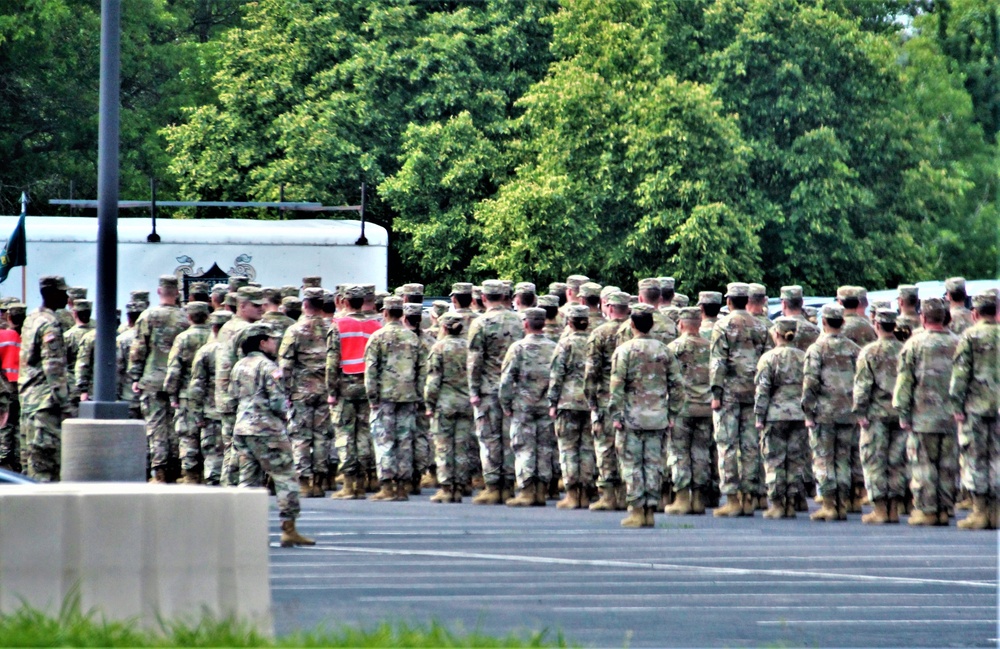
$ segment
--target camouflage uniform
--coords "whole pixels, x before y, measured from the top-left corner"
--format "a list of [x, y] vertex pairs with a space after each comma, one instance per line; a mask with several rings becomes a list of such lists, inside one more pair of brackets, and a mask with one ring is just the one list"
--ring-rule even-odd
[[284, 336], [286, 330], [297, 322], [280, 311], [269, 311], [262, 314], [261, 322], [268, 324], [277, 335]]
[[[364, 387], [371, 410], [371, 433], [373, 438], [379, 480], [384, 483], [394, 481], [408, 482], [412, 479], [413, 466], [412, 447], [417, 425], [416, 420], [417, 409], [423, 393], [417, 391], [424, 384], [426, 361], [424, 348], [417, 334], [404, 328], [399, 321], [390, 321], [370, 337], [364, 354], [365, 362]], [[394, 298], [386, 298], [386, 308], [393, 303]]]
[[[37, 311], [28, 315], [23, 325], [18, 385], [21, 405], [21, 431], [26, 443], [28, 475], [41, 482], [58, 481], [60, 471], [61, 421], [69, 403], [64, 340], [61, 326], [54, 311], [41, 306]], [[60, 284], [61, 278], [44, 277], [40, 283]]]
[[116, 371], [118, 379], [118, 393], [121, 400], [129, 404], [130, 418], [135, 419], [142, 419], [141, 409], [138, 396], [131, 388], [128, 372], [128, 362], [131, 346], [136, 334], [136, 328], [132, 326], [119, 333], [116, 338]]
[[467, 368], [468, 342], [465, 337], [464, 315], [456, 313], [442, 315], [441, 323], [451, 326], [458, 322], [463, 322], [462, 333], [455, 335], [447, 335], [431, 348], [427, 363], [427, 376], [423, 394], [426, 410], [431, 412], [431, 431], [434, 442], [437, 479], [442, 486], [461, 487], [470, 483], [470, 474], [468, 449], [473, 438], [472, 429], [472, 407], [469, 401]]
[[819, 339], [821, 332], [819, 328], [800, 313], [800, 314], [791, 317], [795, 318], [799, 323], [797, 327], [796, 334], [793, 344], [799, 349], [804, 352], [814, 343]]
[[[509, 421], [504, 417], [497, 394], [499, 387], [502, 362], [510, 345], [523, 337], [523, 328], [517, 315], [499, 306], [493, 306], [472, 322], [469, 333], [468, 377], [470, 398], [477, 396], [482, 400], [474, 409], [476, 430], [479, 441], [485, 483], [489, 486], [506, 488], [514, 483], [514, 458], [510, 449], [510, 438]], [[502, 290], [491, 281], [484, 282], [484, 293], [498, 293]]]
[[[896, 327], [897, 331], [909, 332], [909, 335], [914, 334], [922, 328], [919, 315], [905, 313], [902, 305], [900, 305], [896, 323]], [[906, 299], [919, 296], [919, 291], [917, 286], [913, 285], [900, 285], [897, 290], [898, 292], [898, 300], [901, 302]]]
[[[540, 333], [530, 334], [509, 346], [503, 361], [499, 386], [499, 399], [503, 411], [511, 414], [510, 443], [514, 458], [516, 480], [518, 489], [525, 490], [538, 482], [547, 485], [552, 477], [552, 455], [555, 445], [553, 423], [548, 414], [547, 396], [551, 363], [557, 345]], [[530, 308], [524, 312], [544, 319], [544, 309]]]
[[[761, 488], [759, 439], [754, 423], [753, 407], [754, 393], [753, 379], [757, 363], [765, 347], [767, 330], [759, 320], [744, 310], [735, 310], [718, 321], [712, 334], [710, 368], [710, 382], [714, 398], [721, 401], [721, 408], [713, 413], [722, 493], [732, 497], [738, 492], [744, 494], [757, 494]], [[727, 290], [727, 296], [748, 295], [749, 287], [745, 284], [734, 283]]]
[[[908, 434], [900, 429], [898, 411], [892, 406], [892, 393], [896, 382], [898, 361], [903, 344], [893, 337], [880, 339], [864, 347], [859, 353], [854, 380], [853, 395], [853, 412], [859, 420], [868, 420], [868, 425], [860, 430], [860, 456], [863, 468], [866, 488], [872, 501], [904, 498], [906, 491], [906, 447]], [[876, 315], [887, 321], [895, 321], [895, 312], [885, 311]]]
[[[85, 336], [95, 330], [93, 320], [83, 324], [76, 324], [64, 333], [64, 341], [67, 359], [67, 378], [70, 391], [70, 406], [67, 417], [75, 418], [79, 413], [80, 392], [76, 380], [76, 367], [81, 345]], [[91, 310], [92, 306], [89, 301], [80, 300], [73, 306], [77, 310]], [[85, 363], [89, 361], [85, 358]]]
[[610, 397], [608, 409], [611, 421], [622, 426], [617, 435], [621, 454], [622, 477], [627, 489], [627, 502], [630, 507], [655, 508], [660, 500], [662, 472], [662, 445], [667, 429], [672, 427], [679, 413], [683, 396], [683, 381], [678, 361], [662, 343], [645, 335], [638, 335], [616, 349], [613, 355], [610, 379]]
[[[949, 331], [934, 331], [922, 330], [912, 336], [903, 346], [900, 357], [898, 375], [893, 396], [893, 404], [899, 413], [901, 424], [909, 424], [911, 433], [908, 438], [907, 452], [911, 473], [911, 485], [915, 508], [930, 516], [944, 516], [954, 504], [955, 486], [958, 470], [957, 441], [949, 394], [949, 385], [958, 338]], [[936, 297], [924, 301], [926, 313], [928, 303], [932, 303], [943, 312], [944, 304]]]
[[[608, 414], [608, 407], [610, 396], [610, 379], [612, 358], [616, 347], [617, 334], [622, 322], [629, 322], [627, 318], [621, 320], [611, 320], [591, 332], [587, 341], [585, 375], [585, 393], [591, 413], [592, 429], [596, 458], [597, 474], [597, 486], [603, 489], [616, 487], [621, 482], [618, 453], [615, 444], [615, 432]], [[628, 296], [622, 293], [611, 299], [623, 299], [626, 305]]]
[[[699, 335], [682, 334], [679, 338], [668, 345], [668, 349], [678, 362], [683, 380], [684, 398], [674, 427], [669, 433], [667, 439], [667, 465], [670, 469], [673, 489], [679, 491], [690, 489], [694, 492], [706, 492], [711, 486], [711, 460], [712, 432], [711, 403], [712, 395], [709, 379], [710, 343]], [[680, 318], [699, 316], [696, 309], [691, 316], [683, 311]]]
[[[140, 391], [140, 405], [145, 419], [149, 449], [149, 465], [151, 471], [164, 470], [171, 459], [179, 457], [179, 443], [173, 428], [174, 412], [164, 388], [168, 358], [175, 338], [188, 327], [188, 321], [180, 307], [171, 305], [154, 307], [144, 311], [136, 323], [136, 335], [130, 347], [128, 373], [132, 383], [138, 383]], [[161, 287], [168, 277], [176, 289], [176, 277], [164, 276], [161, 280]]]
[[[414, 477], [418, 478], [428, 472], [437, 473], [434, 464], [434, 444], [431, 432], [431, 424], [430, 419], [426, 414], [426, 409], [419, 406], [416, 415], [417, 429], [414, 438], [413, 458]], [[418, 335], [423, 346], [423, 356], [425, 360], [429, 355], [431, 349], [437, 341], [437, 337], [433, 330], [420, 328], [415, 331]], [[424, 384], [420, 384], [417, 389], [422, 403]], [[413, 304], [414, 310], [421, 310], [421, 305]], [[422, 318], [421, 323], [426, 319]]]
[[[677, 339], [678, 334], [676, 322], [670, 317], [658, 311], [654, 311], [653, 316], [654, 324], [648, 336], [666, 345]], [[630, 322], [627, 320], [620, 325], [616, 335], [617, 337], [616, 343], [618, 347], [625, 342], [632, 339], [633, 335], [631, 329]]]
[[[243, 332], [251, 323], [239, 315], [234, 315], [220, 330], [217, 336], [217, 343], [215, 363], [216, 396], [217, 400], [216, 406], [221, 420], [221, 436], [223, 452], [223, 463], [221, 471], [220, 483], [224, 486], [234, 486], [239, 480], [238, 455], [233, 448], [233, 429], [236, 419], [236, 402], [230, 397], [229, 384], [231, 370], [241, 355], [240, 346], [243, 336]], [[246, 299], [262, 302], [263, 298], [259, 291], [250, 287], [241, 288]]]
[[[285, 430], [285, 398], [279, 383], [280, 371], [275, 363], [262, 352], [256, 351], [234, 363], [229, 374], [227, 385], [229, 398], [238, 404], [233, 429], [232, 446], [238, 458], [239, 487], [254, 487], [263, 484], [265, 471], [274, 481], [280, 520], [296, 520], [300, 511], [299, 496], [294, 473], [291, 444]], [[254, 325], [251, 332], [264, 328], [260, 325]]]
[[[964, 305], [950, 307], [950, 313], [951, 317], [948, 327], [951, 331], [957, 335], [961, 335], [965, 330], [973, 326], [974, 323], [971, 310], [967, 309]], [[947, 292], [965, 292], [966, 288], [966, 282], [964, 278], [959, 277], [947, 278], [944, 285]]]
[[[845, 507], [851, 499], [854, 484], [851, 469], [851, 462], [856, 420], [852, 413], [853, 383], [855, 367], [860, 348], [837, 331], [822, 335], [806, 352], [801, 403], [806, 419], [816, 424], [809, 432], [813, 461], [813, 469], [819, 492], [832, 508], [838, 500]], [[823, 318], [843, 318], [843, 309], [837, 304], [827, 304], [823, 312]]]
[[585, 373], [588, 336], [586, 332], [573, 332], [561, 340], [554, 351], [549, 378], [548, 400], [550, 408], [556, 408], [555, 433], [558, 445], [560, 466], [566, 488], [592, 485], [594, 481], [595, 465], [595, 454], [590, 419], [590, 409], [585, 393]]
[[96, 339], [96, 328], [91, 328], [80, 338], [76, 353], [75, 365], [73, 375], [77, 397], [85, 393], [89, 394], [93, 393], [93, 368]]
[[[173, 342], [168, 358], [166, 375], [164, 379], [163, 389], [167, 394], [170, 402], [179, 404], [174, 418], [175, 430], [179, 443], [179, 454], [182, 470], [187, 473], [196, 471], [203, 465], [204, 459], [201, 454], [201, 432], [195, 419], [191, 413], [188, 390], [191, 378], [192, 366], [195, 356], [202, 346], [207, 343], [211, 336], [210, 326], [206, 324], [192, 324], [188, 329], [177, 335]], [[184, 309], [188, 314], [203, 313], [207, 316], [209, 305], [203, 302], [189, 302]]]
[[[757, 423], [763, 425], [760, 435], [768, 499], [773, 503], [788, 505], [800, 493], [807, 435], [801, 402], [805, 353], [791, 344], [782, 344], [764, 353], [757, 363], [754, 411]], [[794, 332], [797, 328], [797, 320], [782, 317], [775, 325], [780, 336], [784, 331]]]
[[281, 383], [286, 398], [291, 405], [287, 427], [287, 431], [293, 447], [293, 456], [296, 474], [300, 480], [308, 480], [328, 474], [330, 409], [326, 397], [327, 327], [322, 316], [302, 314], [298, 321], [284, 329], [277, 361], [282, 375]]
[[[221, 437], [221, 418], [217, 405], [219, 401], [216, 394], [216, 359], [220, 345], [218, 339], [214, 336], [197, 351], [191, 365], [191, 374], [187, 390], [190, 415], [200, 432], [200, 447], [204, 465], [204, 483], [212, 485], [220, 484], [224, 450]], [[219, 315], [217, 311], [210, 316], [210, 322], [223, 324], [232, 318], [231, 314]]]

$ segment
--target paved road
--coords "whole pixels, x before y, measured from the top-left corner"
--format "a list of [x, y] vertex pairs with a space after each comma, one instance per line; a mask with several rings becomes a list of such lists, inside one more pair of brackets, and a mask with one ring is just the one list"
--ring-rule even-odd
[[727, 519], [658, 516], [655, 530], [623, 530], [617, 526], [622, 514], [534, 509], [429, 504], [426, 495], [401, 504], [359, 501], [305, 500], [299, 528], [319, 541], [314, 549], [277, 548], [278, 522], [272, 510], [271, 578], [276, 630], [280, 634], [325, 623], [371, 627], [386, 619], [422, 623], [435, 619], [452, 628], [506, 635], [510, 632], [561, 631], [568, 641], [586, 647], [706, 646], [837, 646], [841, 647], [996, 646], [998, 635], [997, 532], [962, 533], [954, 528], [863, 527], [855, 514], [848, 523], [812, 523], [801, 515], [797, 520]]

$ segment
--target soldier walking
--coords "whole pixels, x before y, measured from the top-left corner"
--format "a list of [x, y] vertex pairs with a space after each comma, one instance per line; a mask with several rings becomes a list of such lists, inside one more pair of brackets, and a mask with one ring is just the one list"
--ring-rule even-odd
[[222, 425], [221, 416], [217, 408], [218, 399], [216, 394], [215, 365], [219, 346], [218, 335], [223, 325], [233, 317], [230, 311], [223, 309], [217, 309], [210, 314], [208, 320], [211, 330], [210, 339], [196, 353], [191, 365], [191, 376], [187, 387], [188, 405], [191, 417], [200, 435], [199, 443], [204, 466], [203, 479], [206, 485], [220, 485], [223, 460]]
[[163, 387], [175, 412], [175, 431], [179, 441], [179, 448], [182, 476], [177, 482], [193, 484], [200, 483], [204, 461], [201, 452], [201, 432], [197, 422], [191, 412], [188, 390], [194, 358], [202, 346], [207, 343], [212, 334], [207, 323], [209, 315], [209, 304], [205, 302], [195, 301], [186, 303], [184, 309], [190, 324], [189, 328], [176, 336], [167, 361], [167, 370]]

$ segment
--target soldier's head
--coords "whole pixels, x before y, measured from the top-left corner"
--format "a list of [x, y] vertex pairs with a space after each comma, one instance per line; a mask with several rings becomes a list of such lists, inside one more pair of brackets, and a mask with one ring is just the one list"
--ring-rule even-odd
[[601, 298], [601, 285], [595, 282], [586, 282], [579, 287], [578, 292], [579, 303], [585, 305], [593, 311], [599, 310]]
[[366, 312], [370, 312], [375, 310], [376, 302], [376, 287], [372, 284], [366, 284], [361, 286], [364, 288], [365, 293], [362, 304], [362, 310]]
[[393, 296], [384, 297], [383, 304], [383, 308], [382, 312], [386, 321], [398, 321], [402, 319], [403, 315], [403, 300], [401, 297]]
[[879, 337], [883, 339], [892, 338], [896, 337], [896, 324], [897, 314], [894, 310], [888, 309], [877, 309], [875, 313], [875, 319], [876, 331]]
[[336, 298], [336, 294], [331, 291], [324, 290], [323, 312], [325, 316], [331, 316], [337, 311]]
[[144, 305], [141, 303], [133, 301], [129, 301], [125, 306], [126, 321], [127, 321], [129, 327], [133, 327], [144, 309]]
[[41, 277], [39, 281], [39, 290], [45, 307], [54, 310], [65, 308], [68, 300], [68, 286], [62, 276], [54, 275]]
[[404, 299], [404, 303], [418, 304], [422, 304], [424, 293], [424, 285], [417, 283], [408, 283], [403, 286], [402, 292]]
[[522, 314], [525, 330], [529, 333], [541, 333], [544, 328], [546, 316], [544, 309], [536, 307], [530, 307], [521, 312]]
[[211, 312], [208, 320], [213, 332], [217, 334], [223, 325], [227, 322], [232, 319], [233, 315], [231, 312], [225, 309], [216, 309]]
[[365, 302], [366, 290], [363, 285], [355, 284], [346, 284], [341, 289], [346, 307], [355, 312], [363, 310]]
[[853, 286], [840, 286], [837, 291], [837, 298], [844, 309], [846, 313], [855, 313], [860, 306], [860, 297], [861, 287]]
[[656, 278], [647, 278], [639, 281], [638, 288], [639, 299], [641, 303], [649, 304], [655, 307], [659, 305], [661, 297], [660, 281]]
[[26, 305], [19, 302], [8, 304], [5, 314], [6, 319], [10, 326], [14, 328], [19, 333], [26, 317]]
[[554, 282], [549, 284], [549, 294], [558, 297], [558, 306], [561, 307], [567, 302], [567, 284], [562, 282]]
[[701, 291], [698, 297], [698, 305], [704, 318], [713, 318], [717, 317], [722, 307], [722, 303], [723, 297], [721, 292], [711, 291]]
[[921, 303], [921, 322], [924, 329], [933, 330], [945, 326], [948, 309], [943, 299], [934, 297], [924, 299]]
[[473, 284], [466, 282], [457, 282], [452, 285], [450, 297], [453, 308], [458, 309], [460, 308], [465, 309], [471, 306], [473, 298]]
[[780, 295], [782, 307], [783, 316], [792, 316], [801, 314], [803, 303], [803, 294], [802, 287], [798, 285], [789, 285], [787, 286], [782, 286], [780, 290]]
[[790, 344], [795, 338], [797, 330], [798, 323], [797, 319], [785, 316], [781, 316], [774, 321], [774, 325], [772, 329], [772, 336], [777, 346], [782, 346]]
[[557, 296], [550, 294], [538, 296], [537, 301], [537, 306], [545, 310], [547, 322], [552, 322], [556, 320], [559, 312], [559, 301]]
[[730, 311], [746, 309], [749, 298], [749, 292], [750, 288], [748, 284], [737, 282], [727, 284], [726, 301]]
[[900, 285], [897, 290], [898, 294], [897, 299], [900, 313], [908, 315], [916, 315], [919, 302], [919, 290], [917, 286], [913, 285]]
[[489, 307], [499, 306], [503, 304], [503, 300], [504, 286], [502, 281], [498, 280], [485, 280], [482, 285], [482, 296], [484, 304]]
[[201, 325], [207, 322], [210, 312], [210, 306], [208, 302], [193, 301], [186, 304], [185, 311], [190, 322], [195, 325]]
[[631, 317], [631, 326], [634, 332], [643, 335], [648, 334], [654, 324], [653, 315], [655, 309], [650, 305], [642, 303], [638, 303], [632, 306]]
[[953, 277], [945, 280], [945, 288], [946, 294], [952, 306], [965, 306], [967, 298], [966, 285], [966, 280], [961, 277]]
[[501, 280], [503, 287], [503, 304], [507, 309], [512, 308], [513, 299], [514, 283], [512, 280]]
[[212, 288], [210, 295], [210, 302], [214, 310], [217, 310], [223, 307], [226, 295], [228, 291], [226, 285], [222, 284], [215, 284]]
[[325, 296], [324, 289], [317, 287], [308, 287], [303, 290], [303, 295], [302, 306], [303, 312], [310, 316], [322, 315]]
[[463, 332], [464, 326], [464, 321], [461, 315], [452, 312], [448, 312], [439, 317], [438, 321], [442, 332], [448, 336], [458, 336]]
[[680, 312], [678, 322], [678, 326], [681, 333], [692, 335], [698, 335], [702, 319], [702, 310], [698, 307], [684, 307]]
[[263, 291], [259, 288], [248, 286], [244, 286], [239, 289], [236, 294], [237, 306], [237, 314], [245, 320], [252, 323], [260, 320], [263, 314], [263, 308], [264, 300]]
[[747, 309], [754, 315], [758, 315], [766, 313], [768, 300], [765, 285], [756, 283], [749, 284]]
[[302, 300], [297, 296], [286, 296], [282, 298], [282, 302], [281, 311], [288, 317], [294, 320], [298, 320], [302, 313]]
[[422, 324], [423, 312], [422, 304], [410, 303], [405, 303], [403, 307], [403, 313], [407, 326], [414, 330], [419, 330]]
[[263, 294], [265, 299], [264, 308], [265, 312], [275, 312], [279, 311], [281, 304], [282, 296], [279, 288], [275, 287], [268, 287], [263, 289]]
[[158, 282], [157, 296], [159, 296], [161, 305], [174, 305], [177, 303], [179, 294], [179, 283], [177, 277], [173, 275], [160, 275]]
[[566, 288], [566, 292], [567, 302], [577, 302], [579, 288], [585, 283], [590, 281], [588, 277], [583, 275], [570, 275], [565, 282]]
[[242, 351], [246, 355], [259, 351], [272, 358], [276, 356], [280, 339], [280, 335], [269, 324], [257, 322], [246, 328], [241, 346]]
[[583, 305], [569, 305], [566, 312], [568, 321], [571, 327], [575, 331], [586, 331], [589, 326], [589, 309]]
[[834, 301], [823, 305], [821, 313], [824, 331], [828, 333], [839, 331], [843, 325], [844, 321], [844, 310], [842, 306]]
[[630, 310], [630, 295], [622, 291], [618, 291], [610, 294], [606, 297], [607, 308], [609, 317], [615, 320], [622, 320], [628, 317]]
[[675, 279], [672, 277], [660, 277], [659, 279], [660, 294], [661, 304], [670, 304], [675, 294]]
[[93, 305], [90, 300], [82, 299], [78, 299], [73, 302], [72, 311], [75, 321], [79, 324], [88, 324], [91, 319]]
[[514, 292], [515, 308], [520, 311], [536, 306], [537, 301], [535, 284], [530, 282], [520, 282], [515, 285]]
[[973, 310], [973, 317], [975, 321], [984, 320], [990, 321], [995, 320], [997, 312], [997, 302], [996, 295], [990, 291], [984, 291], [975, 295], [972, 300]]

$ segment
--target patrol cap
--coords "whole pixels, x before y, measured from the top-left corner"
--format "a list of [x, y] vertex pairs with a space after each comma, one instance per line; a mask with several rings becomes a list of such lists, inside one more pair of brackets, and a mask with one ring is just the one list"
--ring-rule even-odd
[[780, 299], [784, 300], [799, 299], [803, 298], [803, 290], [801, 286], [797, 285], [789, 285], [780, 287]]
[[473, 292], [473, 284], [468, 282], [455, 282], [451, 288], [450, 295], [471, 295]]
[[294, 297], [298, 298], [300, 295], [300, 288], [290, 285], [286, 285], [281, 287], [280, 292], [283, 298], [286, 297]]
[[24, 303], [16, 302], [8, 305], [6, 309], [12, 316], [25, 315], [27, 307]]
[[189, 285], [189, 294], [198, 293], [209, 293], [210, 289], [209, 285], [205, 282], [194, 282]]
[[867, 302], [868, 293], [865, 287], [858, 286], [857, 288], [858, 294], [858, 298], [863, 302]]
[[[546, 313], [544, 309], [537, 307], [530, 307], [532, 308], [525, 309], [522, 313], [525, 319], [534, 320], [544, 320], [546, 317]], [[582, 306], [581, 304], [576, 306]]]
[[837, 299], [860, 299], [860, 287], [854, 286], [842, 286], [837, 289]]
[[0, 299], [0, 310], [4, 310], [11, 304], [17, 303], [19, 299], [12, 297], [4, 297]]
[[73, 301], [73, 309], [76, 311], [92, 311], [93, 304], [90, 300], [82, 299], [78, 299]]
[[641, 292], [642, 290], [655, 289], [659, 290], [661, 288], [661, 284], [658, 278], [643, 278], [638, 283], [638, 288]]
[[424, 295], [424, 285], [417, 283], [408, 283], [403, 285], [403, 296], [420, 295]]
[[365, 298], [374, 297], [376, 292], [376, 288], [374, 284], [365, 284], [361, 285], [365, 292]]
[[322, 288], [318, 287], [306, 287], [303, 292], [303, 299], [324, 300], [325, 298], [325, 292]]
[[262, 288], [247, 286], [243, 286], [237, 292], [237, 300], [240, 302], [249, 302], [256, 305], [261, 305], [265, 302]]
[[306, 276], [302, 278], [302, 288], [313, 287], [320, 287], [322, 282], [322, 281], [320, 276]]
[[886, 300], [878, 300], [871, 303], [871, 308], [875, 313], [879, 310], [887, 310], [892, 309], [892, 305], [890, 301]]
[[395, 296], [386, 296], [383, 301], [383, 310], [403, 310], [403, 301], [401, 297]]
[[515, 294], [528, 293], [532, 294], [536, 293], [536, 287], [534, 283], [530, 282], [520, 282], [515, 285], [514, 292]]
[[404, 287], [402, 286], [398, 286], [393, 290], [392, 295], [398, 297], [403, 297], [404, 293]]
[[689, 296], [680, 293], [676, 293], [673, 298], [671, 302], [672, 305], [681, 308], [687, 307], [690, 302]]
[[565, 294], [567, 288], [567, 284], [563, 282], [553, 282], [549, 284], [548, 289], [550, 293], [555, 294]]
[[218, 325], [222, 325], [229, 321], [234, 316], [230, 311], [223, 309], [218, 309], [209, 314], [208, 324], [215, 326]]
[[639, 300], [638, 296], [634, 295], [629, 295], [629, 299], [628, 302], [630, 306], [636, 305], [639, 301]]
[[503, 294], [507, 296], [511, 296], [513, 294], [514, 284], [513, 280], [509, 280], [503, 279], [505, 280], [500, 280], [503, 285]]
[[190, 301], [184, 306], [185, 312], [189, 315], [202, 314], [206, 315], [210, 313], [210, 306], [208, 303], [200, 301]]
[[290, 295], [283, 297], [281, 302], [281, 306], [287, 309], [301, 310], [302, 306], [302, 301], [299, 297]]
[[269, 301], [275, 298], [280, 297], [280, 290], [276, 287], [267, 287], [262, 289], [262, 293], [265, 299]]
[[482, 286], [475, 286], [474, 284], [472, 291], [473, 298], [481, 298], [482, 294], [483, 294], [483, 290]]
[[87, 292], [88, 292], [86, 287], [69, 287], [67, 290], [67, 295], [71, 300], [82, 299], [87, 299]]
[[243, 334], [246, 339], [261, 336], [275, 338], [282, 336], [277, 330], [271, 327], [268, 323], [260, 322], [256, 322], [251, 324], [243, 330]]
[[757, 283], [750, 283], [748, 290], [748, 296], [752, 298], [759, 298], [766, 297], [766, 288], [764, 285]]
[[601, 299], [604, 300], [612, 293], [621, 291], [621, 288], [613, 285], [609, 285], [602, 288], [600, 294]]
[[482, 292], [486, 295], [502, 295], [504, 292], [504, 286], [502, 281], [498, 280], [485, 280], [482, 285]]
[[979, 293], [978, 293], [972, 297], [972, 305], [974, 309], [978, 309], [992, 305], [996, 306], [997, 302], [996, 295], [990, 291], [984, 291]]
[[823, 305], [822, 310], [822, 317], [826, 319], [844, 319], [844, 310], [842, 306], [835, 302], [830, 302]]
[[149, 291], [136, 290], [134, 291], [130, 291], [130, 299], [135, 302], [149, 302]]
[[344, 286], [343, 291], [344, 291], [343, 295], [347, 298], [360, 298], [362, 299], [366, 297], [367, 293], [365, 286], [357, 284], [349, 284]]
[[589, 318], [589, 309], [586, 305], [574, 304], [572, 305], [568, 305], [566, 312], [567, 317], [571, 319], [576, 318]]
[[646, 314], [651, 315], [655, 312], [655, 308], [651, 305], [643, 303], [638, 303], [632, 306], [632, 315], [644, 315]]
[[782, 316], [774, 320], [774, 324], [779, 332], [783, 334], [789, 332], [793, 332], [797, 330], [798, 320], [794, 318]]
[[238, 292], [239, 288], [249, 285], [249, 278], [244, 275], [234, 275], [229, 278], [228, 284], [230, 292]]
[[700, 321], [702, 317], [700, 309], [696, 307], [685, 307], [680, 310], [679, 319], [684, 320], [696, 320]]
[[225, 297], [223, 303], [227, 306], [235, 308], [238, 304], [237, 293], [232, 292], [228, 292]]
[[629, 294], [622, 291], [616, 291], [616, 292], [609, 294], [606, 299], [607, 306], [628, 306], [630, 303], [630, 298]]
[[815, 321], [817, 316], [818, 312], [817, 308], [812, 306], [803, 306], [803, 312], [808, 319]]
[[384, 300], [385, 298], [390, 296], [390, 293], [386, 291], [377, 291], [376, 293], [375, 291], [375, 296], [376, 300]]
[[558, 296], [549, 294], [550, 295], [544, 295], [538, 296], [537, 301], [537, 306], [542, 307], [559, 307], [559, 300]]
[[919, 288], [915, 285], [908, 284], [906, 285], [899, 285], [897, 289], [899, 298], [918, 297], [919, 295]]
[[438, 324], [450, 328], [458, 324], [464, 324], [464, 318], [459, 314], [451, 312], [448, 312], [440, 315], [438, 319]]
[[589, 277], [582, 275], [572, 275], [567, 278], [566, 283], [567, 288], [571, 288], [575, 290], [579, 289], [583, 284], [589, 282]]
[[336, 295], [334, 292], [324, 289], [323, 290], [323, 297], [324, 303], [334, 303]]
[[578, 294], [584, 297], [600, 297], [601, 287], [599, 284], [592, 282], [586, 282], [579, 286], [578, 290]]
[[437, 300], [433, 302], [430, 310], [436, 316], [434, 317], [439, 317], [445, 313], [449, 310], [451, 306], [449, 302], [441, 300]]
[[224, 299], [225, 294], [228, 292], [228, 286], [225, 284], [215, 284], [211, 289], [211, 294], [213, 297], [217, 297], [217, 299]]
[[883, 324], [895, 323], [897, 319], [897, 314], [894, 310], [888, 309], [877, 309], [875, 318], [876, 322]]
[[749, 297], [749, 285], [745, 283], [734, 282], [728, 284], [727, 287], [726, 298], [739, 297]]
[[723, 300], [721, 292], [711, 291], [701, 291], [698, 296], [698, 305], [707, 304], [717, 304], [721, 305]]
[[145, 308], [144, 303], [138, 302], [130, 301], [126, 303], [125, 308], [126, 313], [141, 313]]
[[409, 316], [422, 315], [423, 311], [422, 305], [417, 303], [406, 303], [403, 307], [403, 311], [405, 316]]
[[247, 285], [248, 286], [259, 288], [263, 288], [262, 284], [260, 282], [254, 281], [249, 281], [248, 280]]
[[660, 290], [675, 290], [675, 279], [672, 277], [658, 277]]
[[945, 290], [948, 292], [956, 292], [960, 291], [964, 292], [966, 289], [966, 280], [962, 277], [953, 277], [945, 280]]
[[946, 302], [942, 298], [936, 297], [929, 297], [921, 300], [921, 309], [923, 313], [938, 312], [943, 312], [947, 310]]

